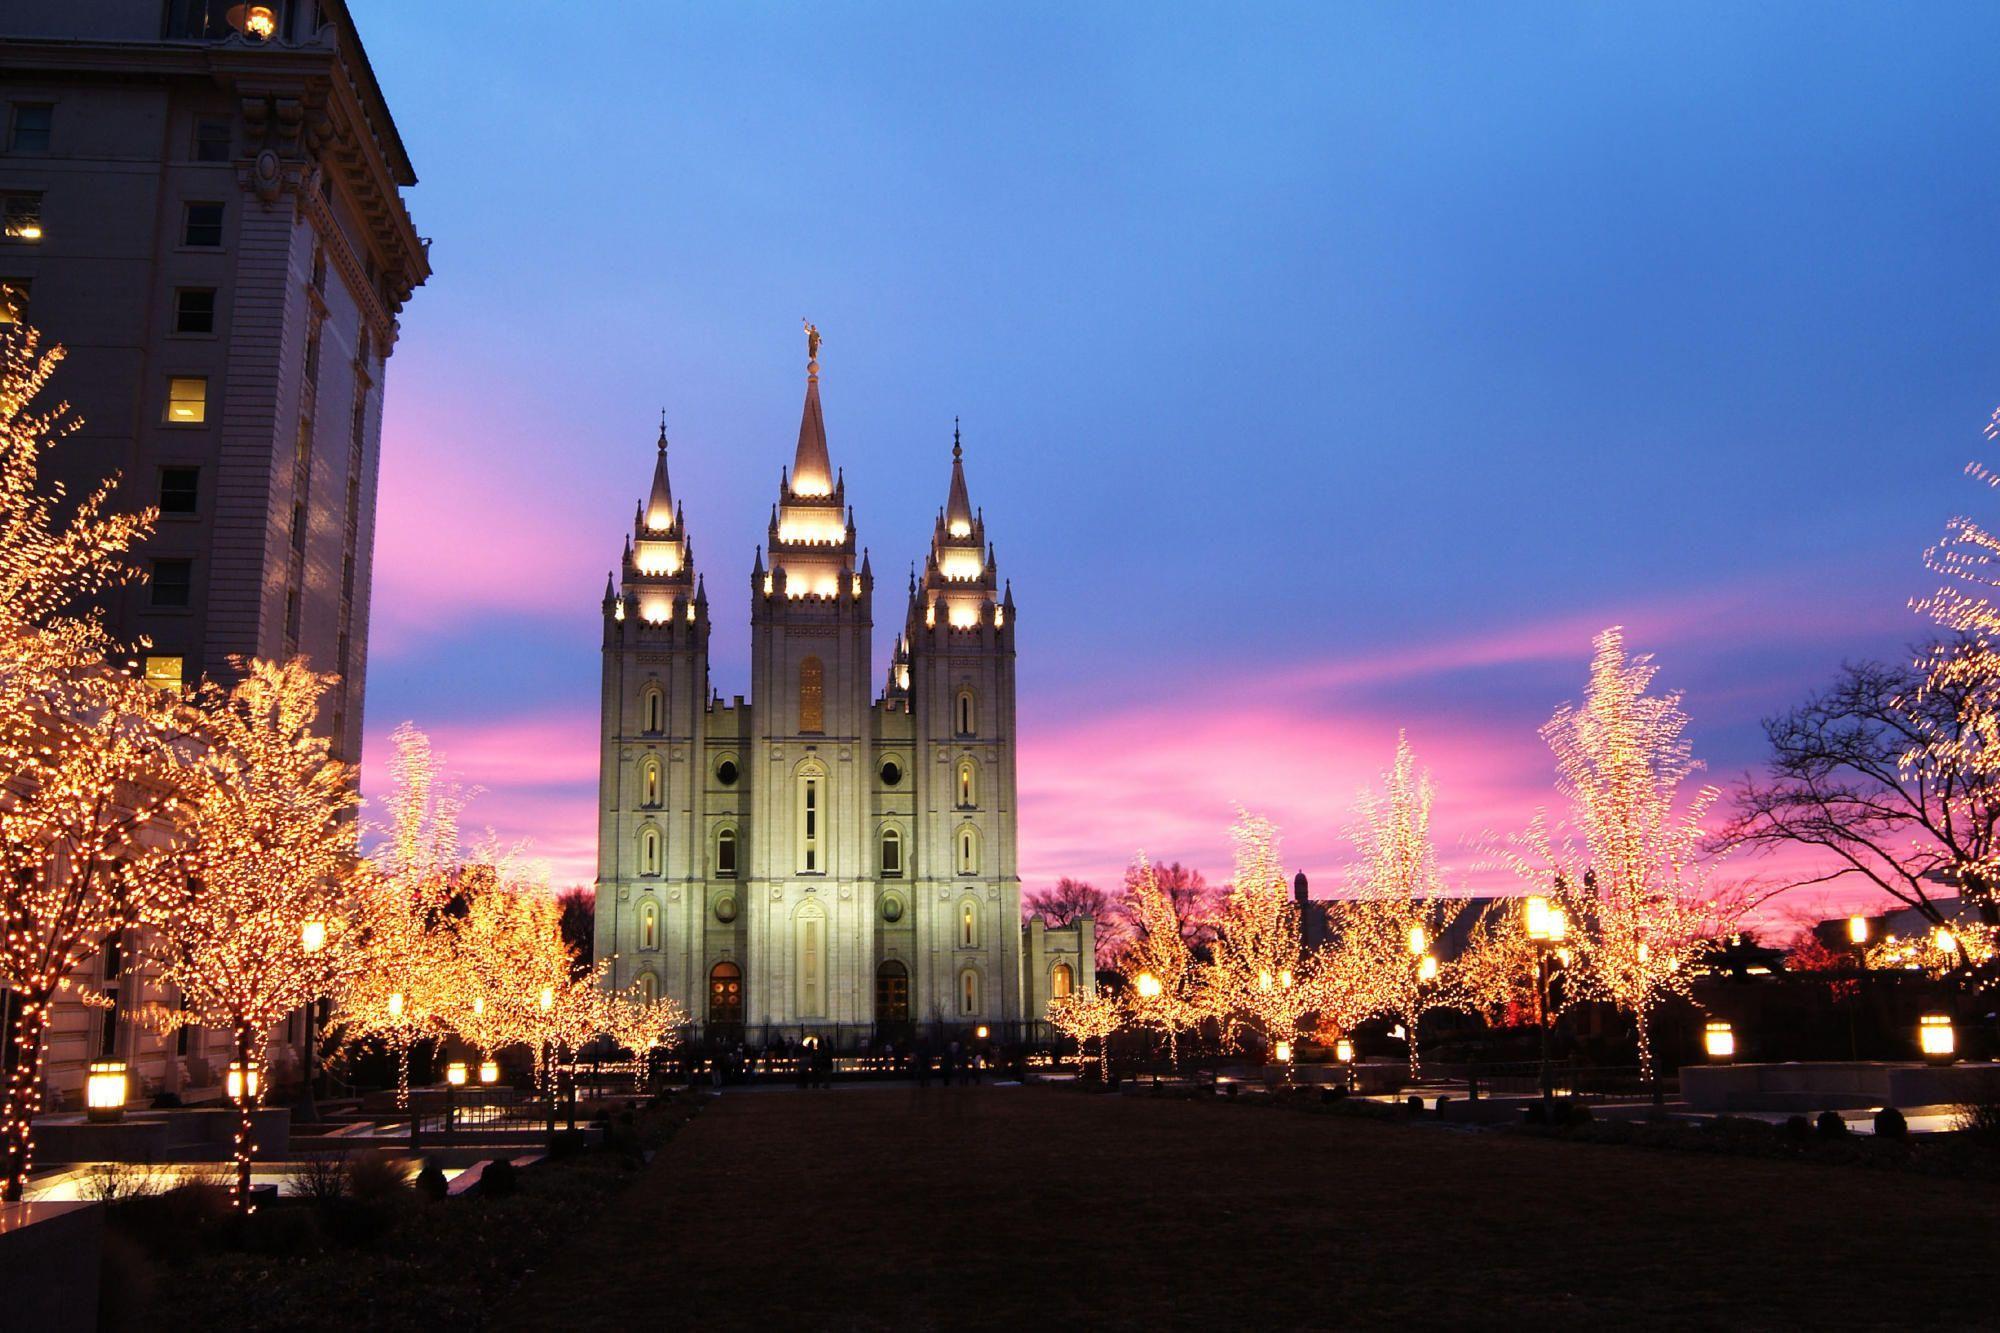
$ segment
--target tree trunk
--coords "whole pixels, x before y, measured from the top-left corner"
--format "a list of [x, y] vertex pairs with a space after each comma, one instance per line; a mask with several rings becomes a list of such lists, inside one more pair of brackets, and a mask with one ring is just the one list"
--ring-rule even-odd
[[17, 1061], [6, 1082], [4, 1103], [0, 1103], [0, 1151], [4, 1151], [4, 1187], [0, 1192], [6, 1202], [22, 1201], [26, 1178], [32, 1166], [32, 1120], [41, 1107], [41, 1070], [45, 1049], [45, 1027], [48, 1010], [48, 998], [35, 999], [18, 993], [13, 1022], [6, 1038], [17, 1052]]
[[1419, 1080], [1421, 1073], [1421, 1064], [1419, 1038], [1418, 1034], [1420, 1014], [1406, 1017], [1405, 1025], [1407, 1034], [1408, 1065], [1410, 1077], [1413, 1083]]
[[238, 1121], [234, 1148], [235, 1174], [234, 1205], [238, 1212], [246, 1214], [250, 1211], [251, 1167], [254, 1150], [254, 1111], [259, 1097], [252, 1090], [253, 1079], [261, 1087], [261, 1073], [253, 1062], [251, 1054], [256, 1035], [248, 1027], [239, 1027], [235, 1034], [236, 1055], [242, 1074], [237, 1101]]
[[1650, 1085], [1654, 1080], [1654, 1066], [1649, 1019], [1649, 1006], [1641, 1004], [1634, 1011], [1641, 1079], [1643, 1083]]

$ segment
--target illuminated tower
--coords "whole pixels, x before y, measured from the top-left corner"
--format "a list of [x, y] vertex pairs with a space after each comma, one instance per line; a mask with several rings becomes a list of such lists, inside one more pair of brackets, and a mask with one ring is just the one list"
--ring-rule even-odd
[[1010, 587], [1003, 590], [981, 512], [971, 506], [964, 473], [962, 444], [955, 428], [948, 498], [937, 518], [921, 582], [912, 585], [903, 642], [908, 667], [899, 661], [892, 685], [904, 685], [918, 754], [914, 859], [918, 874], [919, 931], [928, 949], [920, 996], [925, 1016], [1039, 1018], [1022, 1012], [1015, 764], [1015, 616]]
[[751, 578], [752, 689], [754, 745], [748, 806], [747, 952], [756, 963], [745, 980], [746, 1024], [866, 1024], [872, 1020], [873, 904], [864, 827], [874, 746], [871, 689], [872, 576], [857, 543], [842, 476], [831, 467], [820, 401], [817, 332], [809, 326], [807, 380], [794, 462], [782, 479], [768, 532], [769, 566], [758, 560]]
[[649, 494], [637, 510], [615, 585], [608, 578], [603, 599], [603, 654], [596, 957], [613, 960], [611, 983], [623, 986], [638, 981], [650, 989], [684, 997], [690, 987], [707, 871], [703, 851], [703, 759], [709, 719], [708, 644], [710, 625], [704, 588], [697, 576], [683, 515], [672, 498], [663, 419]]

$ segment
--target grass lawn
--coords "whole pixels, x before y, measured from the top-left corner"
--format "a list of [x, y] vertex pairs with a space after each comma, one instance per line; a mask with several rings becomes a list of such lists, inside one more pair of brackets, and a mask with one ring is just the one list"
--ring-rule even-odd
[[679, 1134], [639, 1180], [542, 1263], [500, 1315], [509, 1328], [624, 1327], [649, 1323], [914, 1328], [1057, 1321], [1071, 1327], [1193, 1324], [1764, 1327], [1993, 1326], [2000, 1313], [1990, 1282], [2000, 1255], [2000, 1201], [1991, 1187], [1894, 1172], [1551, 1141], [1230, 1104], [985, 1087], [741, 1092], [723, 1096]]

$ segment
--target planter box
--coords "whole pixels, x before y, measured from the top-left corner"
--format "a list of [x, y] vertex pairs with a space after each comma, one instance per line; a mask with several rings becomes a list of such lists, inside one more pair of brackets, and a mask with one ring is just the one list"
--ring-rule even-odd
[[4, 1309], [7, 1328], [88, 1332], [97, 1328], [103, 1209], [95, 1203], [0, 1203], [0, 1309]]

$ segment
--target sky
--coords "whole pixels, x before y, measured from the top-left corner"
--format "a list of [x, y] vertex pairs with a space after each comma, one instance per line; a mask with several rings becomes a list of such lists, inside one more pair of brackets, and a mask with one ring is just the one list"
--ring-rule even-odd
[[[1401, 729], [1436, 782], [1440, 848], [1457, 883], [1493, 886], [1478, 846], [1554, 802], [1552, 762], [1536, 728], [1583, 687], [1592, 634], [1616, 623], [1682, 692], [1709, 779], [1728, 784], [1762, 759], [1761, 724], [1857, 658], [1900, 656], [1927, 628], [1907, 604], [1934, 586], [1921, 557], [1952, 514], [1992, 504], [1963, 473], [2000, 391], [1993, 50], [2000, 11], [1972, 6], [783, 4], [589, 6], [350, 1], [421, 183], [406, 195], [435, 271], [404, 312], [387, 384], [363, 783], [381, 791], [390, 730], [414, 720], [481, 794], [469, 822], [532, 841], [560, 884], [592, 879], [601, 591], [649, 475], [660, 410], [712, 614], [715, 688], [748, 693], [749, 566], [799, 427], [806, 315], [820, 327], [826, 428], [878, 578], [877, 675], [902, 616], [897, 588], [946, 495], [953, 417], [962, 417], [968, 479], [1018, 603], [1020, 870], [1027, 891], [1066, 875], [1111, 884], [1137, 850], [1224, 876], [1235, 805], [1270, 814], [1319, 892], [1341, 883], [1355, 795], [1388, 764]], [[1738, 861], [1726, 873], [1772, 881], [1773, 866]]]

